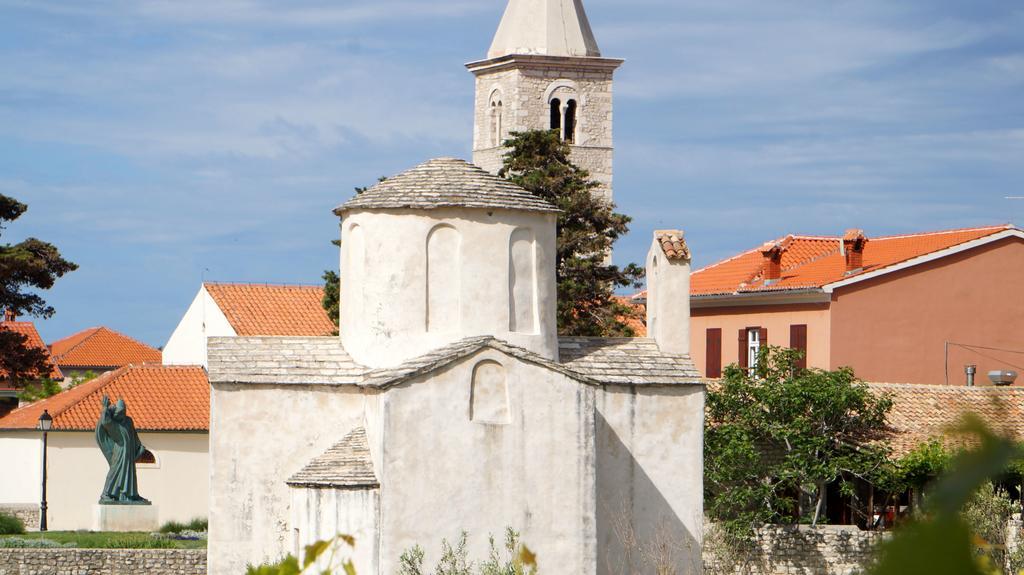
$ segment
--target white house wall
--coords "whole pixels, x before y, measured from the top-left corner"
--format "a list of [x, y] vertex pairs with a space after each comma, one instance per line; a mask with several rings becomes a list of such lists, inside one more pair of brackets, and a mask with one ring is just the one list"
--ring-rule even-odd
[[163, 352], [163, 364], [168, 365], [200, 365], [208, 368], [207, 355], [207, 337], [234, 337], [236, 333], [221, 310], [205, 288], [201, 287], [195, 298], [164, 347]]
[[41, 495], [41, 432], [0, 432], [0, 451], [6, 471], [0, 474], [0, 505], [5, 504], [21, 505], [26, 504], [39, 504]]
[[[605, 575], [664, 572], [700, 573], [703, 513], [703, 434], [704, 388], [700, 386], [610, 388], [597, 395], [597, 505], [598, 573]], [[662, 557], [675, 570], [661, 571], [643, 560], [659, 542], [667, 543], [668, 553]], [[623, 544], [633, 538], [637, 545]]]
[[[501, 543], [506, 526], [521, 530], [523, 540], [539, 555], [541, 572], [593, 574], [596, 564], [594, 482], [594, 389], [556, 372], [515, 359], [493, 350], [485, 350], [448, 368], [388, 391], [381, 402], [384, 442], [381, 505], [381, 569], [378, 573], [395, 574], [401, 552], [418, 544], [426, 550], [427, 564], [432, 565], [439, 559], [441, 538], [454, 541], [463, 530], [468, 531], [471, 557], [486, 558], [489, 533]], [[490, 387], [474, 404], [472, 396], [474, 372], [481, 362], [486, 362], [480, 385]], [[497, 364], [503, 367], [506, 389], [502, 392]]]
[[[139, 492], [158, 507], [160, 523], [172, 520], [183, 521], [207, 516], [208, 476], [207, 434], [140, 433], [141, 442], [157, 457], [157, 465], [137, 465]], [[98, 501], [108, 468], [107, 463], [96, 443], [94, 432], [51, 432], [49, 436], [48, 459], [48, 523], [51, 530], [92, 529], [93, 505]], [[16, 457], [16, 462], [8, 462], [18, 477], [9, 496], [6, 482], [0, 492], [5, 504], [8, 499], [21, 499], [10, 503], [38, 503], [40, 494], [39, 475], [40, 440], [38, 431], [7, 432], [0, 439], [0, 448], [5, 457]]]
[[277, 386], [244, 386], [216, 384], [211, 395], [210, 506], [209, 574], [214, 575], [236, 575], [244, 572], [247, 564], [279, 559], [283, 555], [294, 551], [294, 539], [289, 525], [292, 490], [284, 482], [311, 460], [329, 449], [355, 427], [366, 425], [371, 449], [375, 446], [374, 426], [364, 421], [364, 409], [374, 398], [365, 396], [361, 390], [351, 387], [287, 385]]

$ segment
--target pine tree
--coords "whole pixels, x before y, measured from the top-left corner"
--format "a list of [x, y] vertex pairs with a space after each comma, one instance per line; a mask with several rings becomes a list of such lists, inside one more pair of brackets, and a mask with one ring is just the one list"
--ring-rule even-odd
[[[42, 297], [33, 291], [50, 289], [58, 278], [77, 269], [77, 265], [64, 259], [55, 246], [34, 238], [29, 238], [17, 244], [0, 244], [0, 308], [16, 316], [27, 315], [45, 318], [51, 317], [56, 311]], [[46, 351], [29, 346], [27, 337], [7, 329], [0, 329], [0, 370], [11, 383], [18, 387], [23, 386], [26, 380], [48, 375], [50, 368]], [[0, 194], [0, 231], [4, 230], [4, 224], [16, 220], [27, 210], [27, 206], [12, 198]]]
[[574, 336], [637, 336], [629, 324], [629, 319], [640, 319], [638, 310], [614, 296], [615, 289], [623, 287], [641, 288], [644, 276], [643, 268], [633, 263], [621, 268], [607, 262], [607, 256], [616, 240], [628, 232], [629, 217], [614, 211], [615, 206], [592, 193], [600, 184], [590, 179], [588, 172], [574, 165], [569, 158], [571, 147], [554, 131], [532, 131], [513, 134], [504, 144], [508, 149], [500, 175], [553, 204], [561, 210], [557, 227], [556, 274], [558, 289], [558, 325], [560, 334]]

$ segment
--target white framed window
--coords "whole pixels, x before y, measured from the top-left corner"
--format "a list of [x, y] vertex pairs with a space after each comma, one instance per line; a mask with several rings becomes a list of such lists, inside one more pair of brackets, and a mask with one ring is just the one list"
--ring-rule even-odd
[[760, 336], [761, 331], [760, 328], [748, 328], [747, 333], [747, 366], [752, 369], [757, 366], [758, 357], [762, 344]]

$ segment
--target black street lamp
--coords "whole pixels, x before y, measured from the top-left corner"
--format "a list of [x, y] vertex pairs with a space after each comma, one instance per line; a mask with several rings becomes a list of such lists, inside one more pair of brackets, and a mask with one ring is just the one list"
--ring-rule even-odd
[[42, 453], [42, 485], [41, 510], [39, 528], [41, 532], [47, 531], [47, 467], [47, 435], [51, 428], [53, 420], [46, 409], [38, 419], [38, 429], [42, 431], [43, 450]]

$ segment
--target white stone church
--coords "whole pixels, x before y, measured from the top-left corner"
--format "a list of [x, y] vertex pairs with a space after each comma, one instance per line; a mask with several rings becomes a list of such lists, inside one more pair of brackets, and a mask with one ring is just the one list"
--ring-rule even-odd
[[566, 338], [556, 335], [556, 208], [493, 174], [500, 165], [500, 142], [512, 131], [556, 127], [574, 147], [574, 159], [603, 183], [599, 193], [612, 198], [612, 74], [622, 61], [602, 58], [579, 0], [511, 0], [486, 60], [469, 64], [477, 83], [474, 165], [457, 159], [434, 159], [390, 178], [341, 205], [341, 337], [242, 337], [210, 339], [211, 423], [210, 574], [237, 575], [247, 566], [300, 551], [303, 545], [343, 533], [356, 537], [354, 558], [359, 575], [395, 574], [401, 552], [417, 544], [425, 548], [430, 567], [438, 559], [441, 540], [469, 531], [471, 557], [485, 557], [488, 533], [500, 537], [507, 526], [519, 530], [545, 574], [700, 573], [704, 388], [689, 358], [689, 254], [680, 232], [656, 232], [647, 263], [649, 339]]

